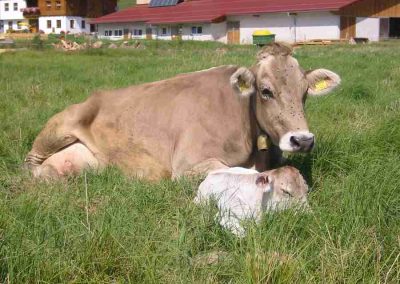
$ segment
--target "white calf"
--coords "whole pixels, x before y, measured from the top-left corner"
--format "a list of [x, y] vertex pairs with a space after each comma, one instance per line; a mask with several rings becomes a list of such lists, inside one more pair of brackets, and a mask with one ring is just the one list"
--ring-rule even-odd
[[242, 237], [245, 233], [239, 222], [245, 219], [252, 219], [259, 221], [264, 211], [276, 211], [285, 209], [295, 205], [298, 206], [308, 208], [307, 198], [308, 186], [297, 169], [288, 166], [277, 169], [260, 173], [252, 169], [234, 168], [212, 171], [200, 185], [195, 201], [197, 203], [205, 203], [214, 198], [218, 204], [220, 223], [223, 227], [230, 230], [235, 234]]

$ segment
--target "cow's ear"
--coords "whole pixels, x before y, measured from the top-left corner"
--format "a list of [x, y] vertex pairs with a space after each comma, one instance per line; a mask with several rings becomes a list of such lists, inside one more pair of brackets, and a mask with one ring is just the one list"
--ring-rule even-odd
[[312, 96], [322, 96], [328, 94], [340, 85], [341, 81], [340, 76], [333, 72], [329, 70], [325, 69], [317, 69], [315, 70], [307, 71], [305, 74], [307, 80], [309, 84], [308, 94]]
[[270, 191], [271, 189], [271, 184], [272, 180], [270, 176], [269, 176], [264, 173], [260, 174], [259, 174], [256, 179], [256, 182], [255, 182], [258, 187], [262, 188], [264, 192]]
[[249, 97], [256, 92], [255, 83], [255, 77], [253, 73], [247, 68], [243, 67], [241, 67], [231, 76], [230, 81], [232, 88], [241, 96], [245, 97]]

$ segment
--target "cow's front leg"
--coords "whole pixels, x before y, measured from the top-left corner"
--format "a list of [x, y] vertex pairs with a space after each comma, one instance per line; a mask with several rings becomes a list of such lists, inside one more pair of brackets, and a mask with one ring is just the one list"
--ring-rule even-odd
[[175, 172], [174, 171], [171, 178], [176, 179], [183, 176], [205, 176], [210, 172], [216, 170], [230, 168], [225, 164], [217, 159], [208, 159], [206, 160], [201, 162], [192, 167], [192, 168], [181, 173]]

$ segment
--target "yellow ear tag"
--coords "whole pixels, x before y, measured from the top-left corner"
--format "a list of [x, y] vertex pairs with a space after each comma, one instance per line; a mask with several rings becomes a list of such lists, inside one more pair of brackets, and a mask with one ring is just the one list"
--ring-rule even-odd
[[315, 84], [315, 90], [318, 91], [322, 91], [328, 88], [329, 86], [328, 87], [328, 82], [326, 80], [322, 80]]
[[249, 88], [246, 83], [245, 81], [241, 80], [240, 79], [238, 83], [239, 89], [241, 92], [246, 91], [249, 89]]
[[259, 137], [258, 135], [257, 143], [257, 147], [259, 151], [263, 151], [268, 150], [269, 146], [268, 145], [268, 137], [265, 135], [260, 135]]

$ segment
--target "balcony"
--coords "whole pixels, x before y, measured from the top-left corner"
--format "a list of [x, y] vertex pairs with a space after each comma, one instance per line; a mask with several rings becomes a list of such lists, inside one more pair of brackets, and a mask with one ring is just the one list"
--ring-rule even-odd
[[40, 8], [38, 7], [26, 7], [28, 8], [23, 8], [19, 11], [23, 12], [23, 16], [26, 18], [37, 18], [40, 14]]

